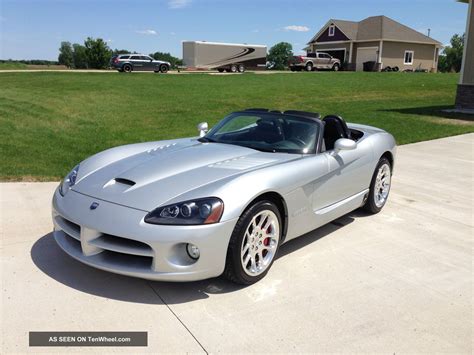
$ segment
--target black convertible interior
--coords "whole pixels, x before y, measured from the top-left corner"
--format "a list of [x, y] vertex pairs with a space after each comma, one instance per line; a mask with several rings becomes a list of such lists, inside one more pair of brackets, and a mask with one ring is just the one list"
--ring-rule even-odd
[[362, 137], [362, 132], [350, 129], [341, 117], [334, 115], [329, 115], [321, 119], [318, 113], [299, 111], [270, 111], [266, 109], [250, 109], [232, 114], [221, 123], [210, 131], [202, 141], [236, 144], [266, 151], [278, 151], [290, 153], [309, 153], [315, 151], [320, 130], [323, 129], [323, 137], [320, 151], [326, 151], [334, 149], [334, 143], [341, 138], [352, 139], [356, 141]]

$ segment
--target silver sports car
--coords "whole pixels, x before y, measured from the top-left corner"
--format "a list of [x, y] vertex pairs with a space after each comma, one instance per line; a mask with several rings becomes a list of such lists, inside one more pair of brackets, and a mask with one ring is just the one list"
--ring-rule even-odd
[[299, 111], [270, 111], [266, 109], [249, 109], [230, 114], [208, 132], [206, 123], [199, 123], [200, 137], [134, 144], [113, 148], [92, 156], [73, 168], [54, 193], [52, 208], [55, 240], [66, 253], [84, 263], [103, 270], [146, 279], [170, 281], [192, 281], [224, 275], [232, 281], [243, 284], [251, 284], [263, 278], [269, 270], [282, 244], [319, 227], [359, 207], [373, 213], [379, 212], [385, 204], [389, 194], [396, 149], [394, 138], [383, 130], [363, 125], [347, 124], [339, 116], [327, 116], [321, 119], [319, 114]]

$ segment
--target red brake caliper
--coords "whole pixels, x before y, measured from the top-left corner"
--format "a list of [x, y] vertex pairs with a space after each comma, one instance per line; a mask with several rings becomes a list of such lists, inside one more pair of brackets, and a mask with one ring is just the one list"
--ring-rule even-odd
[[[268, 246], [270, 243], [270, 239], [271, 238], [267, 237], [263, 240], [263, 244], [266, 246]], [[266, 234], [270, 234], [272, 231], [272, 227], [271, 225], [267, 228], [266, 233]], [[266, 250], [263, 251], [263, 256], [265, 256], [266, 255], [268, 251]]]

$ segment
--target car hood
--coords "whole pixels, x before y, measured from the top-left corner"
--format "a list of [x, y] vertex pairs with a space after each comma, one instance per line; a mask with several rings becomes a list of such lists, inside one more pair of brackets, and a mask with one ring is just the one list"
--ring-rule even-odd
[[252, 149], [228, 144], [210, 143], [201, 143], [195, 140], [163, 145], [116, 160], [82, 176], [73, 188], [74, 191], [99, 199], [146, 211], [150, 211], [185, 193], [206, 185], [235, 175], [298, 158], [300, 155], [269, 153], [259, 152]]

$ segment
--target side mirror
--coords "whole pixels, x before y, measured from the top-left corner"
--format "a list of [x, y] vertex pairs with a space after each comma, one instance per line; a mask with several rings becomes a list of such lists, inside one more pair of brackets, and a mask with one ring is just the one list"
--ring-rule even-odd
[[206, 122], [202, 122], [197, 125], [198, 132], [199, 130], [200, 137], [204, 137], [208, 130], [208, 123]]
[[339, 151], [346, 150], [352, 150], [356, 149], [357, 145], [358, 144], [354, 141], [350, 139], [345, 138], [341, 138], [335, 141], [334, 148], [335, 153], [338, 153]]

